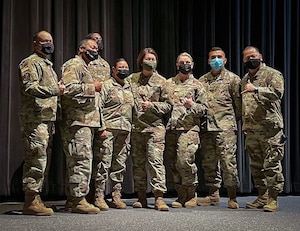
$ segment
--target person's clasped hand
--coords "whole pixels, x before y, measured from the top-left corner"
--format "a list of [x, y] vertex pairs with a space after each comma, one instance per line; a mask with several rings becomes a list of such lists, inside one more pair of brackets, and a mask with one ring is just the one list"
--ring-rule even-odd
[[97, 80], [95, 81], [94, 82], [95, 90], [96, 92], [100, 92], [102, 87], [102, 83]]
[[58, 82], [58, 87], [60, 91], [60, 95], [62, 95], [64, 93], [65, 87], [64, 83], [61, 81]]

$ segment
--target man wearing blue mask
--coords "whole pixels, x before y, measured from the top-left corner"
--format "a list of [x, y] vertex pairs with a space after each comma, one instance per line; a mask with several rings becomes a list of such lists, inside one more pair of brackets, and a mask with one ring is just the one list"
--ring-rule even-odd
[[201, 147], [200, 152], [205, 181], [209, 189], [209, 195], [203, 199], [197, 200], [197, 204], [203, 206], [218, 205], [220, 201], [219, 192], [222, 180], [221, 175], [221, 170], [223, 175], [224, 185], [227, 189], [229, 199], [228, 204], [228, 208], [235, 209], [239, 208], [236, 198], [236, 189], [239, 184], [236, 156], [237, 142], [237, 122], [241, 117], [241, 98], [239, 90], [240, 82], [240, 77], [228, 70], [224, 67], [227, 61], [224, 51], [219, 47], [214, 47], [209, 51], [208, 62], [211, 68], [210, 72], [203, 75], [199, 80], [205, 87], [207, 94], [208, 111], [206, 120], [200, 132]]

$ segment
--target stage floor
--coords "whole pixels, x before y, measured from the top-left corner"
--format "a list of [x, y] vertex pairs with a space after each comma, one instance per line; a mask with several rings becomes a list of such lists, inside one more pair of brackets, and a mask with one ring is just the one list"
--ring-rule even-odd
[[[245, 231], [256, 230], [271, 231], [280, 230], [300, 230], [300, 196], [279, 196], [280, 211], [273, 213], [264, 212], [260, 210], [245, 209], [245, 205], [247, 201], [252, 201], [256, 198], [252, 196], [237, 197], [241, 209], [233, 210], [227, 208], [227, 198], [222, 196], [220, 206], [198, 207], [191, 209], [182, 208], [178, 209], [170, 208], [170, 212], [161, 212], [154, 210], [154, 197], [148, 198], [149, 208], [145, 209], [134, 209], [131, 205], [137, 199], [123, 199], [128, 206], [126, 210], [112, 209], [108, 211], [101, 211], [100, 214], [93, 215], [75, 214], [64, 212], [63, 208], [65, 201], [49, 201], [57, 206], [59, 210], [52, 216], [47, 217], [27, 216], [23, 216], [21, 211], [23, 203], [13, 202], [0, 203], [0, 231], [35, 230], [43, 231], [54, 230], [71, 230], [75, 231], [80, 230], [117, 230], [119, 231], [128, 230], [132, 231], [157, 230], [171, 231], [184, 230], [190, 231], [195, 230], [208, 230], [212, 231], [216, 230]], [[170, 204], [177, 198], [166, 198], [166, 203]]]

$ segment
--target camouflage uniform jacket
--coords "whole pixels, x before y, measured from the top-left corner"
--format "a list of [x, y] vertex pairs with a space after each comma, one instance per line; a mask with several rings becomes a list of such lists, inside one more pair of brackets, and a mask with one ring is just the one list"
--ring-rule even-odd
[[94, 81], [89, 71], [85, 62], [81, 57], [76, 55], [75, 58], [73, 58], [64, 63], [62, 67], [62, 80], [66, 87], [64, 93], [61, 98], [62, 112], [62, 119], [68, 124], [72, 126], [77, 125], [81, 126], [96, 127], [101, 127], [101, 119], [98, 104], [96, 104]]
[[207, 130], [210, 131], [223, 131], [229, 130], [233, 131], [237, 130], [237, 125], [236, 121], [241, 120], [241, 112], [242, 104], [241, 106], [240, 84], [241, 80], [240, 77], [224, 68], [219, 75], [215, 77], [209, 72], [199, 78], [199, 80], [204, 86], [206, 90], [207, 95], [208, 109], [207, 118], [208, 116]]
[[106, 129], [113, 129], [120, 130], [131, 131], [133, 101], [133, 97], [128, 85], [122, 86], [112, 77], [111, 78], [103, 82], [102, 88], [100, 94], [100, 106], [102, 109], [102, 114]]
[[[145, 76], [140, 72], [132, 74], [125, 79], [125, 84], [128, 84], [132, 92], [134, 100], [133, 117], [133, 123], [132, 127], [133, 131], [138, 131], [142, 132], [144, 131], [148, 131], [150, 127], [155, 127], [159, 126], [164, 127], [163, 115], [170, 112], [171, 106], [167, 101], [167, 95], [162, 95], [166, 80], [164, 77], [155, 72], [152, 76], [148, 77]], [[147, 111], [142, 111], [141, 103], [143, 102], [143, 98], [144, 98], [151, 102], [151, 107], [146, 110]]]
[[20, 77], [21, 89], [20, 87], [21, 96], [20, 113], [19, 115], [22, 122], [30, 123], [32, 121], [56, 121], [57, 106], [57, 102], [59, 93], [60, 93], [57, 82], [58, 82], [57, 74], [55, 72], [52, 67], [52, 62], [47, 59], [40, 57], [34, 53], [20, 62], [19, 67], [20, 73]]
[[102, 58], [101, 58], [99, 54], [98, 59], [91, 61], [88, 66], [88, 69], [94, 80], [98, 80], [99, 82], [103, 82], [104, 80], [109, 78], [110, 76], [110, 66], [108, 62]]
[[[206, 111], [207, 107], [206, 102], [206, 96], [204, 88], [202, 84], [191, 74], [185, 82], [181, 82], [178, 75], [172, 78], [168, 79], [165, 88], [168, 94], [169, 100], [172, 107], [171, 115], [168, 120], [167, 127], [166, 125], [167, 130], [188, 130], [192, 129], [196, 131], [200, 131], [200, 117], [204, 115]], [[192, 107], [188, 109], [182, 105], [181, 101], [185, 98], [189, 98], [192, 97], [193, 101]]]
[[243, 130], [264, 130], [267, 128], [283, 128], [283, 119], [281, 111], [281, 100], [283, 96], [284, 92], [284, 80], [282, 74], [278, 71], [270, 67], [263, 65], [253, 77], [248, 73], [243, 77], [242, 82], [242, 89], [244, 89], [246, 84], [247, 84], [248, 80], [256, 86], [260, 88], [257, 93], [251, 92], [244, 93], [242, 96], [243, 108], [242, 112], [243, 124]]

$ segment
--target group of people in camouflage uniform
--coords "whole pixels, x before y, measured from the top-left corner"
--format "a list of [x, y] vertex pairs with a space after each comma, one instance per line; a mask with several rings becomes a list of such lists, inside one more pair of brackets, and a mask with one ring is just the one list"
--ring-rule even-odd
[[[149, 181], [155, 198], [154, 208], [159, 211], [170, 211], [162, 195], [167, 191], [166, 182], [166, 169], [170, 170], [178, 197], [171, 205], [173, 208], [218, 205], [220, 201], [219, 190], [223, 181], [228, 193], [228, 208], [238, 209], [239, 205], [236, 198], [236, 192], [239, 185], [236, 156], [237, 142], [237, 123], [241, 118], [246, 142], [246, 149], [251, 161], [250, 165], [254, 184], [258, 191], [257, 200], [246, 204], [246, 208], [261, 208], [265, 211], [275, 211], [279, 208], [277, 196], [283, 189], [284, 180], [281, 163], [284, 153], [285, 137], [283, 133], [283, 121], [280, 104], [284, 91], [284, 81], [281, 73], [265, 65], [262, 56], [257, 48], [250, 46], [243, 50], [243, 61], [249, 72], [241, 79], [235, 74], [224, 68], [227, 61], [224, 50], [215, 46], [209, 51], [208, 60], [211, 70], [198, 79], [193, 76], [194, 61], [191, 55], [186, 52], [180, 53], [176, 60], [177, 76], [167, 79], [157, 72], [158, 55], [153, 48], [143, 48], [137, 58], [137, 72], [130, 74], [128, 64], [124, 58], [117, 59], [110, 72], [110, 65], [98, 54], [103, 47], [102, 38], [99, 33], [91, 33], [79, 43], [77, 55], [61, 65], [62, 74], [60, 82], [48, 58], [55, 51], [51, 34], [46, 31], [39, 31], [33, 36], [34, 53], [22, 61], [19, 66], [20, 71], [21, 95], [20, 121], [25, 147], [23, 179], [23, 188], [25, 192], [24, 214], [44, 216], [53, 214], [54, 208], [41, 200], [40, 196], [51, 153], [51, 144], [56, 115], [59, 114], [63, 148], [66, 158], [66, 199], [65, 210], [75, 213], [95, 214], [113, 208], [125, 209], [126, 205], [121, 198], [122, 185], [128, 156], [132, 157], [134, 189], [139, 199], [131, 205], [135, 208], [147, 208], [147, 186]], [[197, 199], [198, 171], [195, 161], [196, 150], [199, 150], [206, 184], [209, 189], [208, 195], [201, 199]], [[109, 179], [112, 183], [112, 200], [105, 199], [105, 188]]]

